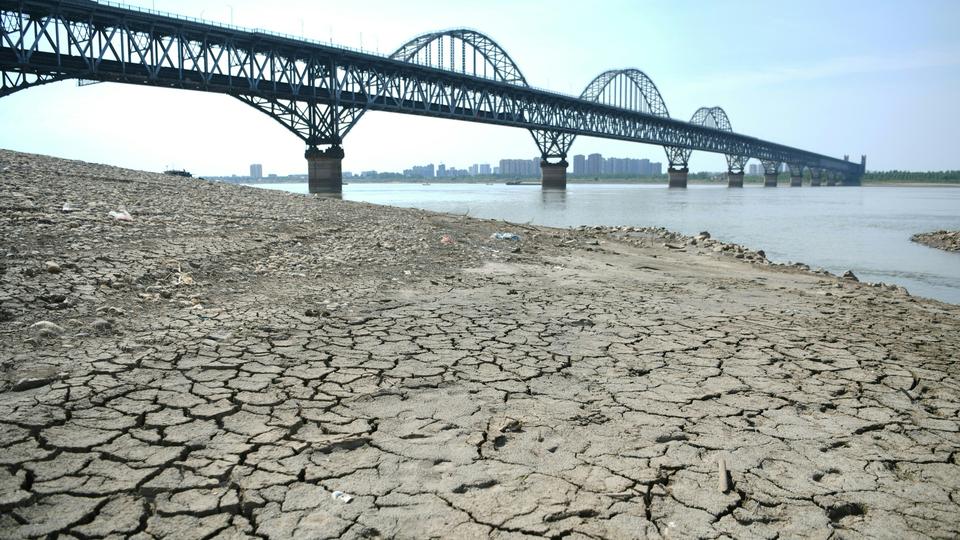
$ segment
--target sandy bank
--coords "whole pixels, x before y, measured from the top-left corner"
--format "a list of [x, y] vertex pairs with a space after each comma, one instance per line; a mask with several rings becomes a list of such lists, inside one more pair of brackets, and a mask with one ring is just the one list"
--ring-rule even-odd
[[[126, 535], [188, 537], [608, 537], [829, 536], [959, 536], [960, 497], [958, 368], [960, 308], [841, 278], [771, 265], [757, 252], [653, 230], [616, 229], [558, 230], [287, 194], [0, 151], [0, 367], [0, 537]], [[504, 229], [521, 235], [519, 242], [489, 238]], [[127, 210], [133, 221], [116, 220], [107, 212]]]

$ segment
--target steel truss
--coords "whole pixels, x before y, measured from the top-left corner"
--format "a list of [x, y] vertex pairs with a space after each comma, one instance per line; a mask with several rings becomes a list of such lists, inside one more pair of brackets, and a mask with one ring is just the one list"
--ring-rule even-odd
[[[622, 70], [588, 85], [603, 90], [576, 98], [529, 87], [511, 58], [493, 41], [473, 31], [460, 30], [421, 36], [404, 45], [390, 58], [260, 32], [240, 30], [81, 0], [0, 0], [0, 97], [40, 84], [71, 78], [188, 89], [232, 95], [275, 118], [309, 145], [339, 144], [365, 110], [375, 110], [518, 127], [531, 130], [544, 157], [564, 158], [576, 134], [661, 145], [669, 149], [698, 150], [833, 170], [853, 180], [863, 173], [860, 165], [711, 127], [670, 119], [655, 86], [637, 70]], [[639, 87], [637, 91], [629, 90], [628, 80]], [[613, 100], [617, 87], [622, 94]]]

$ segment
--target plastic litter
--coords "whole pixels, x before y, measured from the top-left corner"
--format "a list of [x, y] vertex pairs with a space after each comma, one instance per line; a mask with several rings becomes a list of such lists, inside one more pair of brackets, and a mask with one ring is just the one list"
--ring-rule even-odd
[[67, 213], [76, 211], [77, 209], [71, 206], [69, 202], [65, 202], [62, 207], [62, 212]]
[[341, 491], [333, 491], [332, 494], [332, 498], [340, 501], [345, 503], [349, 503], [353, 498], [353, 496], [348, 494]]
[[510, 232], [498, 232], [491, 235], [491, 239], [517, 241], [521, 240], [520, 236], [514, 233]]
[[125, 210], [121, 210], [119, 211], [110, 211], [108, 215], [118, 221], [133, 221], [132, 216]]
[[456, 244], [454, 240], [450, 235], [446, 234], [442, 236], [440, 240], [440, 244], [445, 245], [451, 245]]

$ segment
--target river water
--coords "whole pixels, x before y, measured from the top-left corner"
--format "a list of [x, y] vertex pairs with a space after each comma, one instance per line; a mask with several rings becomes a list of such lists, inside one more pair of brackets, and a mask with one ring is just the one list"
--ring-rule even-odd
[[[778, 262], [801, 262], [839, 274], [851, 269], [862, 281], [892, 283], [906, 287], [912, 294], [960, 304], [960, 252], [946, 252], [910, 242], [911, 234], [942, 229], [960, 230], [960, 187], [779, 187], [775, 189], [748, 186], [742, 189], [694, 185], [684, 190], [671, 190], [659, 185], [569, 184], [566, 191], [544, 191], [537, 185], [507, 186], [503, 184], [349, 184], [344, 186], [343, 199], [414, 208], [560, 227], [591, 225], [661, 226], [689, 235], [708, 230], [714, 238], [764, 250], [770, 260]], [[308, 191], [305, 183], [295, 184], [271, 184], [257, 186], [302, 193]]]

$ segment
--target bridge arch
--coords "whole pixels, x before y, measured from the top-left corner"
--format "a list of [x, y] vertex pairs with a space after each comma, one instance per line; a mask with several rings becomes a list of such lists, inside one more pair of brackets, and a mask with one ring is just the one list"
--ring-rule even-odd
[[[669, 119], [668, 108], [659, 90], [650, 78], [642, 71], [636, 68], [626, 68], [609, 70], [597, 75], [587, 86], [581, 94], [581, 99], [593, 101], [629, 110], [651, 114]], [[687, 161], [684, 156], [689, 156], [689, 150], [665, 145], [664, 149], [671, 167], [681, 163], [685, 169]]]
[[644, 72], [635, 68], [608, 70], [598, 75], [590, 82], [581, 94], [580, 98], [630, 110], [652, 114], [663, 117], [669, 117], [668, 109], [662, 96], [655, 84]]
[[[718, 106], [712, 107], [701, 107], [697, 109], [691, 118], [690, 123], [716, 129], [727, 132], [732, 132], [732, 126], [726, 113], [722, 108]], [[728, 172], [736, 174], [742, 173], [746, 164], [750, 156], [745, 156], [725, 154], [728, 167]], [[682, 161], [684, 164], [688, 163], [692, 150], [686, 149], [682, 149]]]
[[390, 58], [459, 73], [464, 73], [526, 87], [529, 85], [516, 63], [502, 47], [491, 38], [474, 30], [461, 28], [423, 34], [412, 39], [391, 54]]

